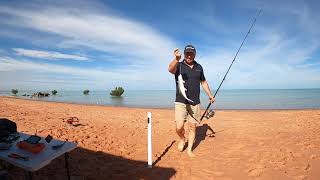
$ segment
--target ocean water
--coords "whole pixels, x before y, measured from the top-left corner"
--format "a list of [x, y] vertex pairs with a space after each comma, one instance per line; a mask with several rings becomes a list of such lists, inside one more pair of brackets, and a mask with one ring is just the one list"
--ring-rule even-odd
[[[212, 107], [218, 109], [309, 109], [320, 108], [320, 89], [242, 89], [240, 90], [220, 90], [216, 98], [216, 101]], [[147, 91], [125, 91], [122, 98], [114, 98], [109, 95], [109, 91], [90, 91], [90, 95], [83, 95], [82, 91], [58, 91], [58, 94], [54, 96], [38, 98], [32, 98], [34, 99], [46, 101], [65, 102], [87, 104], [92, 104], [116, 106], [152, 108], [174, 108], [175, 90], [149, 90]], [[204, 92], [201, 92], [201, 104], [202, 108], [205, 108], [209, 102], [207, 97]], [[30, 99], [30, 97], [23, 97], [22, 94], [31, 94], [35, 91], [19, 91], [16, 97]], [[0, 91], [0, 96], [10, 96], [12, 91]]]

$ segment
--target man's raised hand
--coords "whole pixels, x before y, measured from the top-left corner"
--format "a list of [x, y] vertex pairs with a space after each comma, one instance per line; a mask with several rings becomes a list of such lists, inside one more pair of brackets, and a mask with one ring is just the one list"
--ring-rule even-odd
[[177, 47], [174, 51], [174, 54], [177, 61], [179, 61], [181, 58], [181, 54], [178, 48]]

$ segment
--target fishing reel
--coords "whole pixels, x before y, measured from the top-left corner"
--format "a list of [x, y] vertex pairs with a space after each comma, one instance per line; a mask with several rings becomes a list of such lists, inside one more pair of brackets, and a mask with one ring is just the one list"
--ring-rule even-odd
[[215, 111], [213, 109], [209, 109], [207, 112], [207, 114], [205, 116], [206, 119], [209, 119], [215, 115]]

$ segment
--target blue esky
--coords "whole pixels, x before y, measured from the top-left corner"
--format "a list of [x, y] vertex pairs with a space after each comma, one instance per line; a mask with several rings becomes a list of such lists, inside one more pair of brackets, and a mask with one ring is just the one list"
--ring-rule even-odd
[[250, 35], [244, 45], [222, 88], [231, 89], [256, 88], [320, 88], [320, 13], [317, 9], [320, 5], [318, 1], [253, 1], [249, 0], [235, 1], [125, 1], [45, 1], [41, 0], [27, 1], [0, 1], [0, 89], [36, 89], [47, 90], [51, 89], [80, 90], [87, 89], [98, 90], [113, 89], [116, 85], [131, 90], [175, 89], [174, 77], [167, 70], [168, 65], [173, 58], [173, 51], [177, 46], [182, 52], [185, 45], [191, 43], [197, 48], [196, 60], [203, 66], [206, 78], [212, 89], [216, 89], [224, 75], [236, 51], [249, 28], [254, 16], [259, 8], [263, 7], [263, 11]]

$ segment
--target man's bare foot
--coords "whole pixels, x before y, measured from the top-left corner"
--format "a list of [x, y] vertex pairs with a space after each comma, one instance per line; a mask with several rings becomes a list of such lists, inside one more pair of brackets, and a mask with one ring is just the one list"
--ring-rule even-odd
[[189, 150], [188, 149], [187, 153], [190, 158], [191, 158], [195, 157], [195, 153], [194, 155], [193, 152]]
[[181, 153], [182, 152], [185, 145], [185, 140], [184, 139], [180, 139], [178, 143], [178, 149]]

